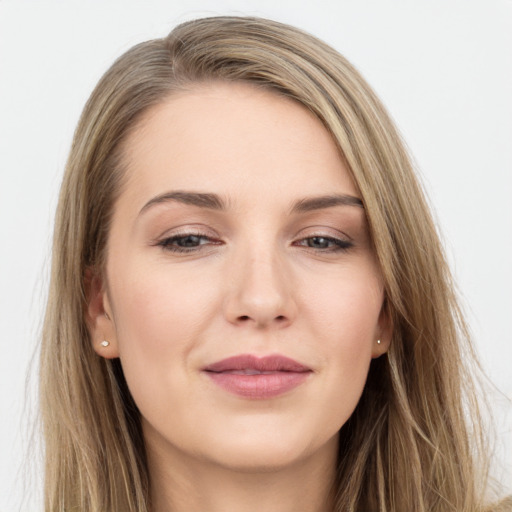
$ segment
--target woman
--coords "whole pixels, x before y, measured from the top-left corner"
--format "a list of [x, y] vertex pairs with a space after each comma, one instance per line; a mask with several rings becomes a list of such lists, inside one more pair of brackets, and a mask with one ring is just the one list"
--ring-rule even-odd
[[182, 24], [166, 38], [142, 43], [124, 54], [102, 78], [84, 109], [75, 137], [64, 180], [56, 220], [51, 287], [42, 348], [41, 393], [46, 445], [46, 510], [115, 511], [273, 510], [332, 511], [483, 511], [486, 473], [478, 411], [467, 361], [473, 355], [435, 228], [400, 138], [375, 94], [342, 56], [311, 36], [282, 24], [254, 18], [210, 18]]

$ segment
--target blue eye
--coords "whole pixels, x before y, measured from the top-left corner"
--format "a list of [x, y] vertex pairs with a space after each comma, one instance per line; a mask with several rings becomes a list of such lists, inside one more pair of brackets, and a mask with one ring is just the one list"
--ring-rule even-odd
[[158, 244], [166, 250], [173, 252], [192, 252], [200, 248], [201, 246], [215, 243], [207, 235], [193, 234], [189, 233], [189, 234], [178, 235], [167, 238], [158, 243]]
[[[203, 246], [212, 245], [218, 245], [222, 242], [213, 239], [206, 235], [191, 233], [185, 233], [166, 238], [160, 241], [157, 245], [161, 246], [164, 250], [176, 253], [190, 253], [200, 251]], [[319, 252], [332, 253], [349, 250], [353, 246], [353, 242], [332, 237], [318, 235], [304, 238], [292, 244]]]
[[338, 239], [333, 237], [321, 236], [311, 236], [298, 241], [295, 245], [312, 249], [325, 252], [333, 252], [344, 251], [350, 249], [353, 245], [353, 243], [345, 240]]

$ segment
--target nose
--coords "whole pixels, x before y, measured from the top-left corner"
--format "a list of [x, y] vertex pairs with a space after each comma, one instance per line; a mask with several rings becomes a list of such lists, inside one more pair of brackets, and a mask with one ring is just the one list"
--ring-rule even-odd
[[293, 282], [285, 264], [279, 256], [268, 251], [260, 251], [256, 253], [238, 254], [234, 263], [230, 266], [229, 288], [225, 302], [225, 317], [232, 324], [252, 326], [260, 329], [269, 328], [281, 328], [290, 325], [296, 316], [297, 309], [293, 291]]

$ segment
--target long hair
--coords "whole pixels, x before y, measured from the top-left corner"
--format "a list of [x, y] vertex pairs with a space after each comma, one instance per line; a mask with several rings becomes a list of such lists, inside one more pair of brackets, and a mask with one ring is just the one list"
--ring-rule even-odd
[[372, 361], [363, 395], [349, 421], [341, 428], [337, 474], [336, 511], [374, 511], [457, 512], [482, 510], [486, 468], [478, 408], [469, 362], [475, 359], [436, 229], [402, 141], [387, 112], [363, 78], [342, 55], [309, 34], [280, 23], [257, 18], [219, 17], [201, 19], [179, 25], [166, 37], [138, 44], [118, 59], [100, 80], [86, 105], [77, 128], [62, 185], [55, 225], [51, 282], [42, 340], [40, 394], [46, 453], [45, 480], [45, 506], [47, 511], [97, 511], [150, 512], [149, 478], [139, 413], [126, 384], [119, 360], [107, 360], [95, 355], [85, 322], [87, 269], [102, 269], [113, 205], [123, 187], [123, 142], [146, 110], [191, 85], [214, 80], [247, 82], [295, 100], [314, 113], [333, 137], [361, 194], [376, 255], [385, 285], [385, 304], [394, 326], [391, 347], [385, 356]]

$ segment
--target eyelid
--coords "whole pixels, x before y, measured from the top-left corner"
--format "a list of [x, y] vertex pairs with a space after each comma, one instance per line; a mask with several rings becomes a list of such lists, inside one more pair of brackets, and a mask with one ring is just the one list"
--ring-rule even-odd
[[[165, 236], [158, 241], [155, 245], [160, 246], [162, 250], [176, 255], [197, 254], [202, 253], [213, 246], [223, 245], [222, 241], [213, 238], [205, 234], [190, 232], [173, 234]], [[198, 245], [186, 246], [182, 246], [172, 243], [181, 239], [185, 239], [188, 237], [197, 237], [195, 238], [206, 240], [206, 243], [198, 243]]]
[[[180, 253], [198, 253], [214, 246], [222, 245], [225, 243], [218, 234], [208, 226], [202, 225], [185, 224], [165, 231], [162, 235], [152, 241], [151, 245], [158, 246], [170, 252]], [[314, 225], [300, 229], [291, 240], [291, 246], [299, 247], [308, 251], [323, 253], [347, 251], [354, 246], [354, 239], [346, 233], [338, 229], [331, 226], [321, 225]], [[309, 245], [308, 241], [314, 238], [321, 238], [327, 241], [328, 247], [316, 247]], [[185, 246], [187, 245], [180, 245], [180, 240], [189, 237], [196, 237], [202, 240], [197, 241], [197, 245]]]
[[167, 229], [157, 236], [152, 240], [152, 244], [157, 244], [164, 239], [168, 238], [184, 236], [189, 235], [199, 236], [203, 236], [209, 238], [220, 238], [217, 232], [207, 226], [200, 224], [185, 224], [177, 226]]
[[[320, 253], [334, 253], [347, 251], [354, 247], [354, 243], [351, 241], [336, 237], [321, 235], [313, 235], [311, 236], [303, 237], [295, 241], [292, 245], [304, 248], [304, 249]], [[302, 243], [315, 238], [323, 239], [332, 244], [330, 247], [314, 247], [307, 245], [303, 245]]]
[[[355, 246], [354, 239], [346, 233], [332, 226], [322, 224], [320, 225], [310, 225], [299, 230], [293, 238], [292, 245], [310, 253], [328, 255], [333, 255], [349, 251]], [[327, 247], [316, 247], [309, 245], [309, 241], [315, 238], [320, 238], [327, 242]]]
[[347, 233], [339, 229], [335, 228], [331, 226], [321, 225], [312, 225], [301, 229], [294, 235], [293, 239], [316, 237], [322, 237], [329, 238], [340, 239], [344, 240], [348, 242], [354, 242], [354, 238]]

